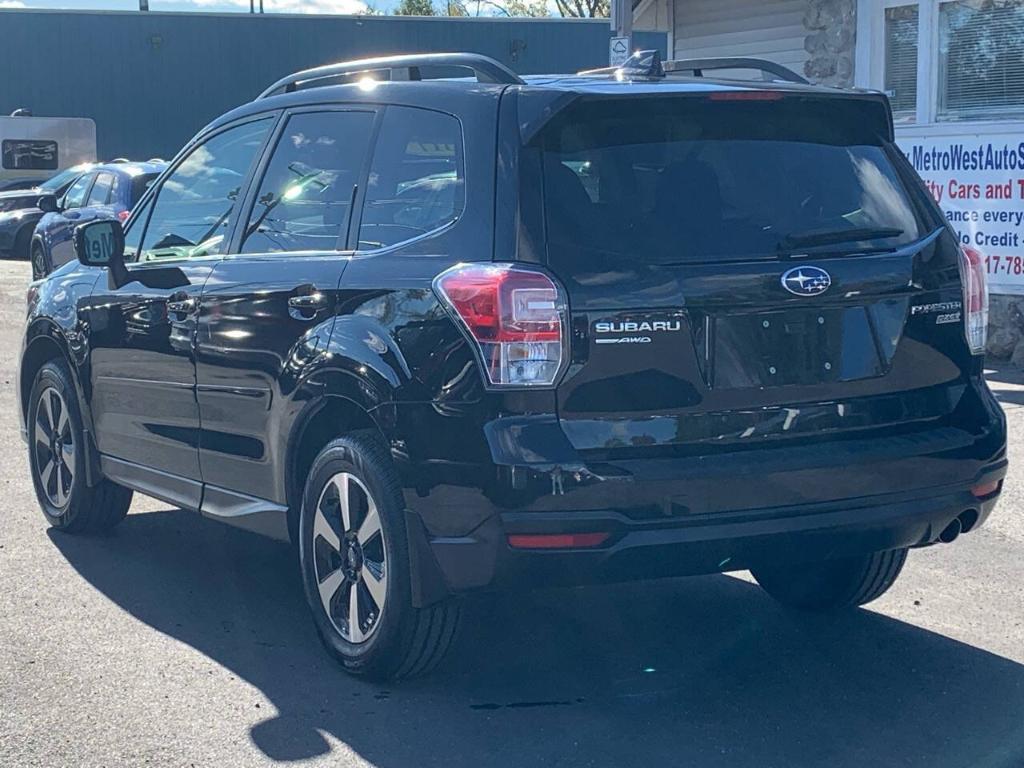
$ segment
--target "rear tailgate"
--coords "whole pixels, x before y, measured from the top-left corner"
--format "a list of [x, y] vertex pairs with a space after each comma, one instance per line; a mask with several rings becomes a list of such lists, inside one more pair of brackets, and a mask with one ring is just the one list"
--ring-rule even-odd
[[[573, 361], [557, 392], [559, 418], [572, 445], [593, 460], [692, 456], [789, 446], [795, 461], [817, 442], [944, 430], [971, 384], [972, 358], [964, 339], [958, 243], [890, 140], [888, 121], [878, 119], [877, 101], [756, 92], [755, 98], [678, 95], [656, 98], [582, 100], [562, 110], [531, 142], [541, 155], [547, 264], [567, 289], [573, 324]], [[941, 469], [919, 482], [941, 485]], [[936, 447], [928, 440], [901, 444]]]

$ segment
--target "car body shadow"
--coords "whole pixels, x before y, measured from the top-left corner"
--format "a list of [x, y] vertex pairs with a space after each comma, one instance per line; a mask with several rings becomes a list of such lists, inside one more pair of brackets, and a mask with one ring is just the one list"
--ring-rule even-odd
[[717, 766], [1020, 766], [1024, 760], [1024, 667], [1012, 661], [864, 609], [827, 618], [808, 618], [782, 610], [750, 583], [724, 576], [510, 595], [470, 602], [465, 630], [448, 661], [429, 677], [381, 687], [347, 677], [322, 650], [308, 617], [292, 548], [176, 510], [130, 515], [110, 537], [78, 538], [50, 532], [54, 543], [82, 577], [137, 619], [201, 652], [262, 691], [280, 713], [269, 719], [256, 711], [248, 734], [257, 748], [274, 761], [296, 761], [329, 753], [328, 732], [371, 763], [382, 766], [668, 765]]

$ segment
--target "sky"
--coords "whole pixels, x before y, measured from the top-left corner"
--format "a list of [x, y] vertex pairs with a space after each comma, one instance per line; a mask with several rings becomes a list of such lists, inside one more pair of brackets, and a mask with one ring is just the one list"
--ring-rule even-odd
[[[365, 7], [365, 3], [360, 0], [264, 0], [265, 12], [310, 13], [360, 13]], [[0, 0], [0, 8], [54, 8], [80, 10], [102, 9], [107, 10], [139, 10], [138, 0]], [[182, 11], [249, 12], [250, 0], [150, 0], [150, 11]], [[257, 8], [260, 0], [256, 0]]]

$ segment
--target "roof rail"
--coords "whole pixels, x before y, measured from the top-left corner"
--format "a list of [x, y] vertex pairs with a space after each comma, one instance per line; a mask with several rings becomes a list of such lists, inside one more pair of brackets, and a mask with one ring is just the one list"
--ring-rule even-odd
[[757, 58], [731, 57], [688, 59], [665, 61], [662, 66], [666, 74], [690, 72], [697, 77], [703, 77], [705, 71], [711, 70], [734, 69], [754, 69], [774, 76], [778, 79], [791, 83], [808, 84], [807, 80], [789, 68], [771, 61]]
[[378, 72], [387, 72], [389, 77], [396, 71], [404, 71], [406, 81], [417, 81], [422, 80], [420, 66], [458, 67], [472, 70], [480, 82], [511, 84], [522, 84], [523, 80], [510, 69], [496, 60], [480, 54], [468, 53], [431, 53], [427, 54], [412, 54], [363, 59], [336, 63], [297, 72], [282, 78], [260, 94], [259, 99], [266, 98], [280, 91], [291, 92], [320, 80]]

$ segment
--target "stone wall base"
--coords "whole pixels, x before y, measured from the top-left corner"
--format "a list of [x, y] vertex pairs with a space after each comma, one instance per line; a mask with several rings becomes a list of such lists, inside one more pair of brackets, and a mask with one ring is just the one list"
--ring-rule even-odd
[[990, 302], [987, 350], [987, 355], [995, 360], [1010, 361], [1016, 365], [1024, 365], [1024, 296], [990, 295]]

